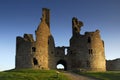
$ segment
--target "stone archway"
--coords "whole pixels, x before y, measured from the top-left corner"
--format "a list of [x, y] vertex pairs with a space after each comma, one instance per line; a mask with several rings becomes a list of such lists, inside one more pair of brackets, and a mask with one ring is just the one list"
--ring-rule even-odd
[[64, 70], [67, 70], [67, 62], [64, 60], [59, 60], [56, 65], [61, 64], [64, 66]]

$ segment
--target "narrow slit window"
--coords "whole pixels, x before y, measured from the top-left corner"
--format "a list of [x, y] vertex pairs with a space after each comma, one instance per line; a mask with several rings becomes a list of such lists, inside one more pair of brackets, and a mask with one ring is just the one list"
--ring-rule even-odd
[[67, 55], [68, 50], [69, 49], [65, 48], [65, 55]]
[[88, 43], [91, 43], [91, 37], [88, 37]]
[[93, 50], [91, 49], [89, 49], [89, 54], [93, 55], [91, 54], [93, 54]]
[[38, 62], [36, 58], [33, 58], [33, 61], [34, 65], [38, 65]]
[[48, 43], [49, 45], [49, 41], [48, 39]]
[[91, 54], [93, 54], [93, 50], [91, 48]]
[[89, 48], [89, 54], [91, 54], [91, 50]]

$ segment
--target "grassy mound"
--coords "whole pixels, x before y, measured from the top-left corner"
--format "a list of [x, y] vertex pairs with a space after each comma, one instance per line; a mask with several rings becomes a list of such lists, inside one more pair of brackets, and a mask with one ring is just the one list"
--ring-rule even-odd
[[27, 69], [24, 69], [20, 70], [13, 70], [2, 72], [0, 72], [0, 80], [69, 80], [68, 77], [64, 76], [62, 73], [56, 74], [58, 73], [54, 70], [39, 70]]
[[102, 80], [120, 80], [120, 71], [108, 71], [106, 72], [83, 72], [79, 73], [79, 74], [87, 76], [96, 78]]

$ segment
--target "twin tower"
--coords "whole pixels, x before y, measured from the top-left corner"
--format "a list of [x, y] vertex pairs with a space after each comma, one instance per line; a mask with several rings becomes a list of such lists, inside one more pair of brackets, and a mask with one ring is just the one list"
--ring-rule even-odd
[[[80, 34], [81, 27], [83, 26], [83, 23], [76, 18], [74, 17], [72, 20], [72, 34], [73, 34], [69, 42], [70, 42], [70, 46], [55, 47], [54, 40], [54, 39], [50, 31], [50, 13], [49, 9], [43, 8], [42, 11], [42, 16], [40, 24], [38, 26], [37, 30], [35, 31], [36, 37], [35, 41], [32, 34], [24, 34], [24, 36], [22, 37], [18, 36], [16, 39], [16, 69], [28, 68], [39, 69], [43, 69], [47, 70], [52, 69], [58, 69], [55, 67], [59, 64], [61, 64], [64, 66], [64, 70], [70, 70], [83, 69], [89, 71], [106, 71], [106, 63], [104, 51], [104, 43], [100, 36], [100, 32], [101, 31], [97, 30], [94, 32], [85, 32], [84, 36]], [[67, 53], [67, 54], [64, 53], [68, 52]]]

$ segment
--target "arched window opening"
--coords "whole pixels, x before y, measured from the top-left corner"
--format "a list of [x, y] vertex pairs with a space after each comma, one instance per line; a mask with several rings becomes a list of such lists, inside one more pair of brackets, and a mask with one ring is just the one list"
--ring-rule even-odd
[[65, 60], [59, 60], [56, 65], [56, 69], [61, 70], [67, 70], [67, 64]]

